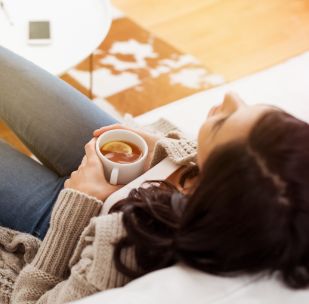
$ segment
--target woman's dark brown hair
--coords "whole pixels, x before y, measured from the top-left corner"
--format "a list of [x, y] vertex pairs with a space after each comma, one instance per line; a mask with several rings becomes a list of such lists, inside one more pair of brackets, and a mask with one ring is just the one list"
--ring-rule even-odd
[[[142, 187], [131, 192], [128, 198], [119, 202], [112, 210], [123, 211], [123, 222], [128, 234], [116, 244], [114, 258], [118, 270], [132, 278], [181, 262], [199, 270], [218, 275], [233, 275], [241, 273], [278, 272], [289, 287], [302, 288], [309, 286], [309, 125], [284, 112], [273, 111], [264, 115], [255, 126], [247, 139], [233, 142], [218, 147], [210, 156], [199, 174], [198, 184], [192, 195], [186, 196], [177, 191], [174, 187], [166, 183], [149, 184], [148, 188]], [[137, 263], [139, 269], [128, 269], [121, 260], [121, 251], [128, 247], [133, 247]]]

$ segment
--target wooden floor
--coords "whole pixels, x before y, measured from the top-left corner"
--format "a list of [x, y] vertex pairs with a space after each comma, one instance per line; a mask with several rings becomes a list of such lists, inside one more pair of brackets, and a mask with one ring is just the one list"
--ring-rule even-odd
[[233, 80], [276, 64], [309, 49], [309, 0], [261, 0], [257, 1], [245, 0], [120, 0], [112, 0], [114, 4], [135, 20], [157, 35], [183, 51], [193, 54], [214, 72], [223, 74], [227, 80]]
[[[117, 0], [112, 0], [123, 12], [155, 34], [167, 41], [182, 51], [193, 54], [206, 66], [213, 71], [223, 75], [228, 80], [233, 80], [266, 68], [303, 52], [309, 49], [309, 0], [262, 0], [256, 1], [244, 0]], [[0, 121], [0, 137], [17, 146], [22, 152], [24, 148]]]

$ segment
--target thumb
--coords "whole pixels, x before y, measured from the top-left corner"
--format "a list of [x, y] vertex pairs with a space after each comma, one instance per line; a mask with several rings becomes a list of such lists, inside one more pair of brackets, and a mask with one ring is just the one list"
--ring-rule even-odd
[[98, 157], [96, 151], [96, 140], [97, 139], [93, 138], [85, 145], [85, 151], [87, 158], [88, 159], [92, 159], [96, 158], [97, 159]]

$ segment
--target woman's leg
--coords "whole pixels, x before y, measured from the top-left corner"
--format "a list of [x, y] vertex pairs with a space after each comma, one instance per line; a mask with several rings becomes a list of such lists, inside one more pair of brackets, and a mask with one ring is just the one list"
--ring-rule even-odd
[[0, 139], [0, 226], [4, 226], [19, 231], [30, 233], [42, 239], [45, 235], [49, 225], [50, 215], [54, 202], [62, 188], [65, 178], [57, 176], [57, 174], [28, 157], [20, 153], [2, 141]]
[[102, 126], [113, 124], [116, 120], [101, 110], [86, 97], [60, 79], [52, 75], [26, 60], [4, 48], [0, 47], [0, 118], [10, 127], [41, 162], [60, 176], [68, 175], [77, 168], [84, 154], [84, 145], [91, 139], [93, 130]]

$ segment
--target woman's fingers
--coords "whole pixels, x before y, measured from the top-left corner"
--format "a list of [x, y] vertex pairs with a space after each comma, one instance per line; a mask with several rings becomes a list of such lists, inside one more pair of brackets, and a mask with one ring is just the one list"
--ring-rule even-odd
[[96, 138], [92, 138], [85, 146], [85, 151], [87, 159], [87, 164], [90, 163], [98, 165], [101, 164], [101, 161], [98, 155], [97, 156], [96, 147]]
[[103, 133], [110, 130], [117, 129], [129, 129], [127, 128], [122, 125], [118, 123], [116, 124], [115, 124], [103, 127], [98, 129], [93, 132], [93, 136], [97, 137], [99, 136]]
[[85, 149], [86, 157], [89, 159], [93, 157], [93, 155], [96, 155], [96, 147], [95, 149], [96, 142], [96, 138], [93, 138], [85, 145]]
[[122, 125], [118, 123], [119, 124], [109, 125], [111, 126], [106, 126], [96, 130], [93, 132], [93, 136], [96, 137], [100, 136], [101, 134], [111, 130], [118, 129], [128, 130], [137, 134], [144, 138], [147, 142], [147, 136], [145, 133], [135, 129]]

